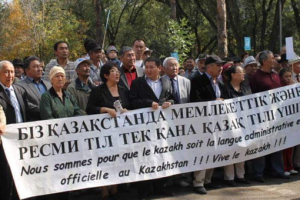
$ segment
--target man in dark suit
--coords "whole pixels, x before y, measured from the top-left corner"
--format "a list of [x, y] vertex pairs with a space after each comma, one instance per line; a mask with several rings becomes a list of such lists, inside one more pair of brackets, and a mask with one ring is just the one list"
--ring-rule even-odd
[[[167, 78], [159, 76], [161, 63], [158, 58], [149, 57], [144, 61], [145, 67], [145, 76], [138, 78], [132, 82], [130, 93], [130, 101], [132, 108], [136, 109], [150, 107], [157, 110], [160, 105], [163, 108], [167, 108], [173, 104], [175, 100], [172, 94], [172, 89], [171, 82]], [[165, 188], [166, 178], [156, 179], [157, 180], [138, 182], [136, 186], [141, 199], [147, 196], [151, 187], [152, 182], [153, 183], [154, 193], [160, 194], [168, 196], [174, 195]]]
[[[28, 101], [39, 108], [41, 97], [42, 94], [46, 91], [51, 88], [51, 83], [47, 81], [42, 79], [43, 71], [39, 58], [34, 56], [31, 56], [24, 60], [24, 67], [27, 77], [23, 80], [16, 83], [16, 85], [20, 86], [21, 87], [26, 91], [27, 95]], [[35, 121], [40, 120], [40, 116], [28, 116], [27, 122], [28, 121]]]
[[130, 94], [130, 101], [134, 109], [144, 108], [149, 107], [156, 109], [160, 106], [166, 108], [170, 106], [175, 100], [172, 94], [172, 89], [171, 82], [167, 78], [159, 76], [160, 68], [160, 60], [156, 58], [150, 57], [145, 60], [145, 76], [138, 78], [132, 82]]
[[[26, 112], [30, 112], [31, 114], [35, 116], [39, 114], [37, 106], [27, 104], [26, 93], [22, 88], [12, 84], [14, 80], [14, 68], [12, 64], [8, 61], [0, 61], [0, 104], [2, 105], [4, 112], [6, 116], [6, 120], [7, 124], [19, 123], [26, 122]], [[7, 162], [4, 152], [3, 146], [0, 144], [0, 194], [1, 200], [12, 200], [19, 199], [18, 195], [16, 191], [10, 169]]]
[[[191, 94], [190, 98], [191, 102], [200, 102], [218, 100], [222, 100], [226, 98], [226, 87], [222, 83], [218, 81], [218, 77], [220, 76], [222, 71], [222, 66], [227, 62], [222, 60], [218, 56], [212, 55], [206, 59], [205, 64], [206, 68], [206, 72], [200, 76], [192, 79], [191, 84]], [[194, 174], [194, 182], [193, 180], [194, 191], [199, 194], [206, 194], [207, 192], [205, 188], [206, 187], [215, 188], [217, 187], [211, 184], [211, 178], [213, 173], [213, 169], [206, 169], [208, 170], [195, 171]]]
[[205, 61], [207, 57], [207, 54], [203, 53], [205, 54], [201, 54], [198, 56], [197, 63], [197, 69], [196, 67], [193, 71], [192, 77], [191, 75], [191, 80], [196, 77], [198, 77], [202, 75], [205, 71]]
[[122, 47], [119, 53], [120, 55], [120, 59], [122, 62], [122, 64], [119, 70], [121, 74], [120, 79], [119, 85], [128, 89], [129, 91], [132, 81], [139, 77], [141, 77], [144, 75], [144, 71], [143, 68], [137, 67], [136, 68], [135, 63], [136, 59], [134, 51], [131, 47], [125, 46], [126, 47]]

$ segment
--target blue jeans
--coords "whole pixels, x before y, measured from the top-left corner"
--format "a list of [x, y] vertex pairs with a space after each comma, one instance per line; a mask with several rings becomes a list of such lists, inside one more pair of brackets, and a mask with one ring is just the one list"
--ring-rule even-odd
[[[278, 151], [268, 155], [266, 156], [270, 156], [271, 164], [271, 166], [273, 170], [273, 175], [276, 176], [284, 173], [284, 165], [282, 151]], [[263, 172], [265, 168], [265, 156], [264, 156], [252, 160], [254, 176], [257, 177], [261, 177], [263, 176]]]

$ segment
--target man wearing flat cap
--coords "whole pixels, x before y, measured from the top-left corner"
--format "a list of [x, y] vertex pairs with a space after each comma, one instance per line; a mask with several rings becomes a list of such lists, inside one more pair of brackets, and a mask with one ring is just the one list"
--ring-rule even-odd
[[[203, 102], [217, 100], [222, 100], [226, 98], [226, 88], [223, 83], [219, 82], [218, 78], [222, 72], [222, 66], [227, 62], [222, 60], [216, 55], [212, 55], [206, 59], [205, 62], [206, 71], [201, 75], [192, 79], [191, 84], [190, 102]], [[205, 187], [214, 188], [218, 188], [210, 182], [213, 174], [213, 169], [205, 169], [207, 170], [195, 171], [194, 174], [194, 179], [193, 184], [195, 193], [202, 194], [207, 194]]]
[[242, 67], [245, 71], [245, 83], [249, 84], [249, 78], [256, 72], [258, 68], [258, 64], [254, 57], [253, 56], [249, 56], [244, 60], [244, 64], [243, 62]]
[[101, 62], [102, 54], [102, 49], [100, 45], [96, 42], [91, 42], [86, 45], [87, 54], [88, 52], [90, 59], [92, 62], [92, 64], [90, 68], [90, 76], [92, 80], [95, 85], [100, 85], [101, 83], [100, 72], [101, 66], [104, 64]]
[[201, 75], [205, 72], [205, 61], [207, 57], [207, 54], [203, 53], [205, 54], [200, 54], [198, 57], [197, 62], [196, 60], [197, 66], [197, 68], [193, 70], [193, 75], [192, 73], [191, 79], [196, 78], [194, 77], [199, 77]]
[[15, 69], [15, 78], [17, 78], [17, 81], [22, 80], [25, 78], [24, 69], [23, 67], [24, 65], [21, 59], [14, 59], [12, 62], [13, 65]]
[[75, 62], [76, 66], [76, 72], [78, 76], [69, 86], [68, 85], [67, 91], [74, 96], [77, 101], [79, 107], [84, 111], [86, 110], [87, 105], [90, 94], [92, 90], [92, 89], [97, 86], [91, 81], [90, 76], [90, 68], [92, 64], [92, 60], [87, 60], [84, 58], [80, 58]]

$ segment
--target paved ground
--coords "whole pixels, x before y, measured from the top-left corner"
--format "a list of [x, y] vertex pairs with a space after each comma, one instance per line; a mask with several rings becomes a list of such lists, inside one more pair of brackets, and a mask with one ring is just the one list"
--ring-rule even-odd
[[[204, 195], [199, 195], [194, 193], [191, 187], [171, 186], [171, 190], [175, 193], [175, 197], [169, 197], [169, 198], [158, 196], [151, 196], [150, 200], [151, 199], [174, 200], [193, 200], [197, 199], [210, 200], [300, 200], [300, 175], [294, 175], [288, 180], [278, 179], [270, 177], [265, 177], [267, 183], [259, 183], [252, 181], [250, 185], [244, 186], [246, 185], [239, 184], [235, 187], [227, 187], [221, 179], [222, 175], [222, 171], [214, 173], [214, 178], [213, 182], [223, 187], [216, 190], [208, 190], [208, 194]], [[90, 191], [89, 193], [80, 197], [70, 199], [74, 200], [101, 200], [101, 196], [99, 192], [95, 192], [93, 195]], [[134, 189], [130, 192], [120, 192], [120, 196], [119, 199], [123, 200], [132, 200], [137, 199], [137, 195]], [[250, 174], [247, 179], [251, 180]]]

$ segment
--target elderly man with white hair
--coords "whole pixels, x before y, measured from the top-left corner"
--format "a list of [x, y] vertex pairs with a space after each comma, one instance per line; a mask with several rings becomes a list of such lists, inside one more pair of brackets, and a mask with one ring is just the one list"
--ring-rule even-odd
[[176, 58], [172, 57], [168, 57], [164, 60], [163, 65], [165, 73], [164, 77], [165, 77], [170, 80], [172, 84], [173, 96], [175, 97], [176, 101], [175, 103], [178, 104], [184, 103], [188, 103], [190, 98], [190, 90], [191, 86], [190, 84], [190, 80], [184, 77], [180, 76], [178, 76], [179, 68], [179, 64]]
[[[38, 107], [28, 103], [26, 91], [20, 87], [16, 85], [12, 85], [15, 78], [15, 70], [13, 64], [10, 62], [5, 60], [0, 62], [0, 105], [2, 106], [4, 113], [6, 117], [6, 123], [9, 124], [19, 123], [26, 122], [28, 115], [33, 116], [39, 116], [39, 112]], [[7, 162], [2, 144], [0, 144], [0, 195], [1, 199], [10, 199], [12, 200], [19, 199], [13, 180], [10, 169]]]

